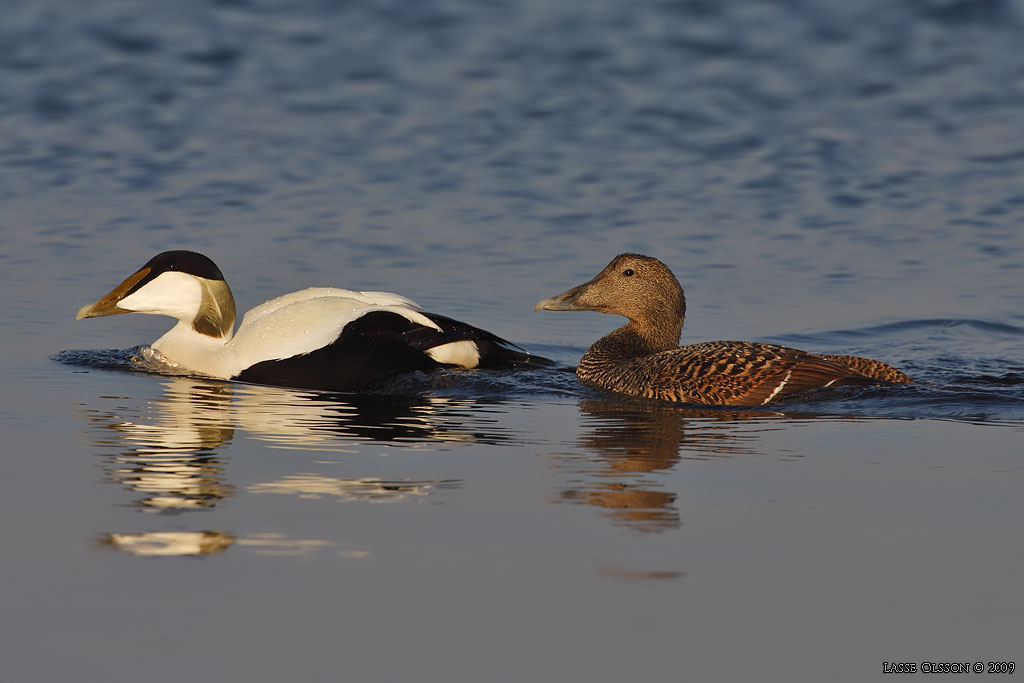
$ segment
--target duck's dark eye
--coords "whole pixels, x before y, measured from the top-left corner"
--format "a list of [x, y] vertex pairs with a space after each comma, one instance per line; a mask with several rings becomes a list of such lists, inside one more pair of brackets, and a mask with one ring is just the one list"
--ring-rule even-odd
[[623, 271], [623, 275], [627, 277], [630, 277], [634, 275], [634, 270], [632, 269], [627, 269]]

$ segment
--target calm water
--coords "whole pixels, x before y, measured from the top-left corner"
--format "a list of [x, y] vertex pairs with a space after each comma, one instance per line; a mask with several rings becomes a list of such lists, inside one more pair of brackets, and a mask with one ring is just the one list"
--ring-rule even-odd
[[[40, 0], [8, 3], [0, 27], [0, 308], [4, 616], [0, 622], [5, 677], [15, 681], [340, 680], [875, 680], [885, 661], [1024, 661], [1021, 649], [1024, 493], [1024, 9], [1022, 1], [590, 2], [288, 2], [269, 0], [80, 3]], [[314, 284], [399, 291], [434, 311], [486, 327], [566, 366], [528, 375], [453, 372], [400, 379], [374, 395], [338, 396], [135, 373], [126, 359], [169, 327], [167, 319], [133, 315], [75, 323], [73, 315], [161, 250], [202, 250], [222, 267], [243, 311], [273, 296]], [[592, 277], [618, 251], [655, 254], [673, 268], [689, 295], [685, 340], [754, 339], [888, 360], [922, 380], [911, 387], [826, 393], [764, 411], [709, 410], [617, 398], [579, 386], [570, 370], [587, 345], [619, 322], [598, 314], [532, 313], [533, 303]]]

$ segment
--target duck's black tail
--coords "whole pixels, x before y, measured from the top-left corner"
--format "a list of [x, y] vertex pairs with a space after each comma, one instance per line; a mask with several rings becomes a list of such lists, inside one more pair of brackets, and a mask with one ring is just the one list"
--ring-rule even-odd
[[473, 343], [479, 355], [477, 367], [501, 369], [535, 369], [549, 367], [556, 365], [555, 361], [530, 353], [519, 346], [483, 329], [443, 316], [431, 313], [424, 314], [442, 328], [441, 333], [421, 327], [418, 333], [423, 336], [415, 341], [409, 340], [414, 344], [421, 344], [424, 351], [446, 344], [465, 341]]

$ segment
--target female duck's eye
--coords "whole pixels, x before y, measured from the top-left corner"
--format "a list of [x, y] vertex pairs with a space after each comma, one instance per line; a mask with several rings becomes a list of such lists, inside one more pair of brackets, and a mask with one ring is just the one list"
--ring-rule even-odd
[[623, 275], [627, 277], [630, 277], [634, 275], [634, 270], [632, 269], [627, 269], [623, 271]]

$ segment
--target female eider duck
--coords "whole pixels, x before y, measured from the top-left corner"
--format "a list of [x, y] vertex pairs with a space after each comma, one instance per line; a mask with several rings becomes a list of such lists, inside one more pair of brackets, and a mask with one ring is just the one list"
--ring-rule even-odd
[[647, 398], [705, 404], [732, 405], [761, 405], [812, 389], [849, 384], [861, 385], [885, 382], [903, 383], [912, 381], [906, 374], [884, 363], [861, 357], [814, 354], [783, 346], [751, 342], [719, 341], [679, 346], [686, 308], [683, 290], [670, 270], [656, 258], [635, 254], [619, 254], [593, 280], [537, 304], [535, 310], [573, 311], [588, 310], [625, 316], [630, 322], [597, 341], [585, 352], [576, 370], [579, 379], [609, 390]]
[[269, 300], [246, 313], [237, 332], [233, 333], [236, 312], [233, 296], [220, 270], [208, 257], [192, 251], [168, 251], [157, 255], [98, 301], [79, 309], [77, 319], [133, 312], [171, 316], [179, 322], [151, 346], [162, 358], [188, 373], [267, 385], [352, 392], [393, 376], [418, 370], [426, 372], [444, 367], [537, 367], [552, 362], [516, 349], [510, 343], [486, 331], [446, 317], [422, 311], [414, 302], [397, 294], [314, 287]]

